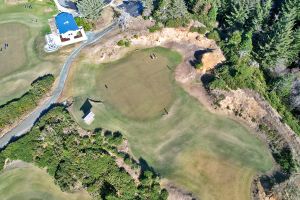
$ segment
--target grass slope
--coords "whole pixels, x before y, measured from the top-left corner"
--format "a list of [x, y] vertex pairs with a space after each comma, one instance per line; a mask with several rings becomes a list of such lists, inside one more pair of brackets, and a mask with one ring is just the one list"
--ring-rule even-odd
[[87, 200], [91, 199], [89, 195], [85, 192], [75, 193], [73, 194], [62, 192], [59, 187], [55, 185], [54, 181], [51, 177], [46, 171], [32, 165], [27, 164], [26, 166], [19, 167], [8, 170], [6, 170], [0, 174], [0, 199], [3, 200]]
[[[70, 83], [72, 95], [76, 97], [72, 112], [79, 123], [86, 128], [104, 127], [113, 130], [121, 130], [129, 140], [131, 150], [137, 158], [142, 157], [165, 177], [173, 180], [178, 184], [193, 192], [204, 200], [210, 199], [241, 200], [250, 198], [250, 186], [252, 177], [258, 172], [264, 172], [272, 167], [272, 158], [262, 143], [251, 134], [248, 130], [238, 123], [223, 116], [218, 116], [207, 111], [196, 99], [192, 98], [177, 85], [173, 78], [168, 81], [173, 87], [167, 91], [174, 93], [168, 116], [161, 116], [162, 112], [157, 117], [141, 121], [130, 117], [130, 113], [124, 114], [124, 110], [118, 108], [118, 105], [131, 106], [122, 98], [115, 97], [119, 102], [108, 102], [110, 100], [101, 88], [105, 83], [100, 77], [106, 77], [103, 80], [116, 80], [116, 76], [120, 79], [125, 79], [117, 81], [123, 83], [128, 97], [138, 97], [139, 101], [135, 100], [135, 106], [143, 105], [144, 100], [143, 95], [145, 89], [148, 93], [148, 88], [132, 89], [127, 83], [132, 84], [128, 74], [138, 76], [133, 78], [136, 84], [146, 84], [152, 82], [148, 87], [158, 87], [149, 91], [151, 95], [162, 99], [155, 99], [154, 104], [161, 101], [165, 96], [151, 93], [166, 87], [166, 79], [152, 77], [153, 71], [164, 71], [167, 64], [163, 62], [154, 64], [141, 59], [143, 53], [145, 58], [151, 51], [155, 51], [159, 58], [164, 57], [174, 61], [173, 65], [178, 64], [177, 53], [166, 49], [156, 48], [130, 53], [129, 58], [121, 61], [98, 66], [84, 64], [75, 66], [74, 76]], [[97, 98], [108, 98], [103, 104], [94, 103], [93, 111], [96, 115], [96, 119], [91, 126], [85, 125], [81, 119], [82, 115], [79, 109], [84, 99], [91, 96]], [[118, 92], [113, 87], [108, 89], [118, 97]], [[151, 108], [159, 105], [145, 104], [151, 113]], [[139, 59], [141, 70], [134, 66]], [[142, 118], [146, 115], [141, 113]], [[169, 72], [172, 77], [175, 75]], [[148, 77], [148, 79], [138, 77]]]

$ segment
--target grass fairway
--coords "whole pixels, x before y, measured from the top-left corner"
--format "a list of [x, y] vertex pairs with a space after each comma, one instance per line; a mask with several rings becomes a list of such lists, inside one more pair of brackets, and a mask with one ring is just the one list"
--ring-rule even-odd
[[12, 169], [5, 171], [0, 174], [0, 199], [3, 200], [89, 200], [91, 199], [87, 193], [88, 192], [84, 192], [73, 194], [66, 193], [61, 191], [59, 187], [55, 184], [52, 178], [47, 174], [45, 170], [42, 170], [34, 166], [28, 164], [24, 167]]
[[[27, 61], [26, 49], [26, 45], [29, 35], [29, 28], [25, 25], [17, 23], [4, 23], [6, 24], [1, 24], [0, 35], [0, 51], [0, 61], [1, 59], [0, 67], [1, 73], [0, 77], [4, 77], [9, 74], [13, 72], [23, 66]], [[10, 44], [9, 45], [6, 49], [4, 45], [6, 43]]]
[[[223, 116], [219, 116], [209, 112], [195, 99], [191, 97], [178, 86], [174, 79], [174, 75], [170, 69], [165, 71], [166, 65], [165, 61], [154, 64], [145, 60], [150, 52], [156, 52], [159, 58], [165, 57], [173, 66], [179, 63], [178, 53], [163, 48], [157, 48], [133, 52], [123, 59], [119, 61], [98, 66], [83, 64], [75, 65], [73, 79], [68, 82], [75, 100], [72, 110], [73, 115], [83, 127], [91, 129], [97, 127], [103, 127], [109, 129], [122, 131], [127, 137], [132, 151], [136, 158], [143, 158], [163, 176], [174, 181], [179, 185], [195, 193], [201, 199], [243, 200], [250, 199], [250, 186], [252, 177], [258, 172], [263, 172], [272, 168], [272, 159], [265, 146], [244, 127], [238, 123]], [[96, 115], [96, 119], [90, 126], [86, 126], [81, 119], [82, 114], [79, 109], [86, 97], [103, 98], [105, 103], [94, 103], [93, 111]], [[117, 80], [108, 90], [116, 96], [112, 97], [102, 86], [109, 80]], [[138, 109], [134, 114], [119, 105], [130, 108], [144, 106], [141, 113]], [[169, 115], [162, 116], [162, 106], [168, 106]], [[168, 102], [161, 106], [166, 96], [170, 96]], [[151, 114], [152, 118], [145, 118], [147, 109]], [[147, 102], [147, 98], [153, 97], [157, 98]], [[132, 97], [135, 102], [133, 106], [130, 101]], [[136, 120], [140, 114], [143, 120]], [[144, 87], [135, 88], [137, 84]], [[153, 75], [155, 71], [161, 75]], [[139, 61], [140, 66], [136, 67]], [[128, 80], [129, 76], [133, 80]], [[165, 91], [160, 94], [160, 90]]]
[[[0, 77], [0, 105], [5, 103], [8, 101], [21, 95], [30, 87], [30, 83], [39, 76], [51, 73], [55, 75], [59, 72], [61, 64], [60, 63], [61, 61], [57, 54], [47, 55], [43, 52], [45, 28], [49, 25], [47, 21], [56, 12], [50, 0], [40, 1], [36, 0], [30, 1], [32, 9], [25, 8], [23, 4], [9, 5], [0, 0], [0, 49], [2, 46], [2, 53], [0, 50], [0, 68], [1, 72]], [[8, 48], [4, 50], [4, 43], [8, 43]]]

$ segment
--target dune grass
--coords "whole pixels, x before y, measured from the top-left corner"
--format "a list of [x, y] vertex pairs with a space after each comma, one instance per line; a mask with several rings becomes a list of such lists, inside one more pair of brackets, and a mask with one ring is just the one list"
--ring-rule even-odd
[[[5, 4], [3, 0], [0, 3], [0, 48], [3, 47], [5, 42], [9, 44], [8, 48], [0, 53], [0, 61], [1, 59], [0, 68], [1, 72], [0, 77], [0, 82], [1, 86], [0, 91], [0, 105], [5, 103], [10, 100], [18, 97], [29, 88], [32, 81], [38, 77], [49, 73], [57, 75], [60, 68], [59, 60], [53, 56], [50, 56], [42, 53], [43, 49], [45, 31], [48, 25], [47, 21], [56, 11], [49, 1], [42, 1], [35, 0], [30, 2], [32, 9], [25, 8], [24, 4], [10, 5]], [[49, 10], [50, 7], [53, 10]]]
[[46, 171], [32, 165], [26, 164], [25, 166], [14, 168], [15, 169], [6, 170], [0, 174], [0, 199], [3, 200], [89, 200], [91, 199], [87, 192], [80, 192], [72, 194], [63, 192], [60, 189], [57, 185], [55, 185], [54, 181], [51, 177]]
[[[73, 79], [69, 81], [70, 90], [75, 98], [72, 112], [77, 121], [85, 128], [90, 129], [97, 127], [102, 127], [113, 130], [119, 130], [127, 136], [131, 150], [136, 158], [143, 158], [163, 176], [173, 181], [182, 187], [193, 192], [202, 199], [206, 200], [210, 199], [241, 200], [250, 198], [250, 186], [252, 178], [257, 172], [264, 172], [272, 167], [272, 159], [266, 147], [242, 125], [228, 118], [210, 113], [195, 99], [189, 96], [172, 78], [168, 79], [169, 83], [166, 83], [166, 78], [156, 78], [159, 76], [152, 76], [153, 72], [163, 73], [160, 76], [175, 77], [171, 69], [167, 72], [172, 76], [165, 75], [166, 62], [153, 64], [139, 58], [149, 56], [149, 52], [156, 52], [159, 58], [164, 57], [173, 61], [173, 65], [179, 64], [177, 53], [166, 49], [156, 48], [143, 50], [129, 54], [127, 58], [119, 61], [98, 66], [83, 64], [75, 65]], [[136, 111], [134, 119], [131, 114], [118, 105], [132, 107], [126, 98], [136, 97], [134, 106], [148, 106], [149, 113], [159, 105], [152, 105], [163, 101], [166, 95], [151, 94], [151, 92], [157, 92], [160, 88], [172, 94], [171, 104], [168, 108], [169, 115], [162, 115], [163, 111], [156, 112], [156, 117], [144, 119], [145, 113]], [[96, 115], [95, 121], [88, 127], [81, 118], [82, 114], [79, 108], [87, 97], [104, 98], [104, 103], [93, 103], [93, 111]], [[116, 96], [110, 97], [105, 90], [101, 88], [108, 80], [118, 79], [125, 86], [107, 87]], [[147, 88], [141, 87], [134, 89], [129, 85], [133, 84], [127, 77], [136, 76], [132, 78], [137, 84], [151, 84]], [[151, 104], [144, 104], [144, 89], [148, 94], [162, 99], [151, 99]], [[123, 94], [117, 92], [125, 90], [127, 96], [123, 98]], [[143, 120], [137, 120], [139, 113]], [[171, 88], [165, 89], [168, 84], [171, 84]], [[158, 88], [152, 90], [153, 86]]]

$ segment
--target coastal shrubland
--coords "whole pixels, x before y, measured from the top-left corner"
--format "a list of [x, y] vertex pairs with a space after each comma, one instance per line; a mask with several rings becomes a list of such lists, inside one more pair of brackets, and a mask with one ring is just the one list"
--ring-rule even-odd
[[[48, 173], [52, 176], [63, 191], [73, 192], [79, 190], [86, 189], [94, 199], [166, 199], [168, 195], [167, 191], [160, 188], [159, 179], [155, 172], [143, 167], [137, 183], [124, 169], [117, 166], [116, 161], [118, 154], [117, 146], [123, 142], [123, 136], [118, 132], [103, 131], [99, 129], [89, 133], [82, 130], [73, 120], [67, 110], [62, 107], [55, 107], [40, 119], [30, 132], [16, 141], [10, 144], [0, 152], [0, 158], [1, 168], [3, 168], [6, 159], [15, 160], [21, 160], [32, 163], [41, 168], [46, 168]], [[129, 155], [126, 156], [133, 160]]]

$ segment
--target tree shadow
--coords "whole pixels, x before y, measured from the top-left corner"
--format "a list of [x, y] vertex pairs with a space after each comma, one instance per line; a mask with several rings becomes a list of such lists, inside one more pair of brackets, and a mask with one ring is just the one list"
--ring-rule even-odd
[[195, 67], [197, 63], [198, 64], [199, 62], [199, 60], [200, 62], [202, 58], [205, 53], [209, 53], [214, 51], [214, 49], [208, 48], [204, 49], [201, 49], [194, 52], [194, 59], [193, 59], [189, 61], [191, 65]]
[[146, 160], [144, 160], [141, 156], [138, 160], [141, 167], [141, 175], [143, 175], [145, 171], [151, 171], [154, 175], [159, 176], [159, 174], [155, 171], [153, 167], [149, 166], [149, 165]]

